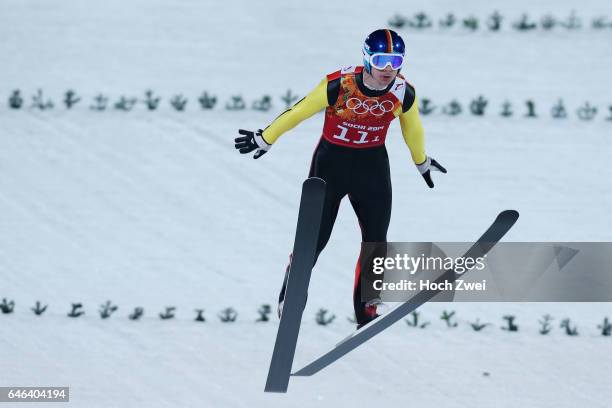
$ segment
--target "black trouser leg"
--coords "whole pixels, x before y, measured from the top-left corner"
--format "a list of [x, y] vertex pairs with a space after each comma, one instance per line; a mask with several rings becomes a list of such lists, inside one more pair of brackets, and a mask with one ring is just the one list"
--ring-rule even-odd
[[[353, 177], [354, 185], [349, 196], [351, 203], [359, 221], [362, 237], [362, 245], [355, 272], [355, 279], [353, 297], [353, 301], [356, 319], [358, 324], [362, 324], [372, 319], [375, 315], [376, 310], [365, 308], [367, 302], [380, 297], [380, 291], [375, 290], [373, 284], [375, 280], [383, 279], [383, 275], [373, 274], [372, 264], [374, 257], [386, 257], [386, 249], [387, 233], [390, 221], [392, 198], [392, 193], [387, 154], [384, 150], [379, 155], [374, 157], [367, 171], [362, 173], [358, 178]], [[376, 243], [380, 244], [365, 246], [363, 243]]]

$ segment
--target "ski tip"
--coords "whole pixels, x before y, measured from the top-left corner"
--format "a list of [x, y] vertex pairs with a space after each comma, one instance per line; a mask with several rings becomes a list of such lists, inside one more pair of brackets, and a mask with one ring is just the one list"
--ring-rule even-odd
[[511, 218], [515, 220], [519, 218], [519, 213], [517, 210], [509, 209], [501, 212], [498, 216], [499, 217], [504, 217]]
[[305, 185], [308, 184], [317, 184], [324, 185], [326, 184], [325, 180], [322, 179], [317, 177], [310, 177], [306, 179], [303, 184]]
[[302, 185], [302, 196], [308, 195], [312, 195], [321, 196], [325, 194], [326, 188], [326, 183], [323, 179], [315, 177], [310, 177], [305, 180]]

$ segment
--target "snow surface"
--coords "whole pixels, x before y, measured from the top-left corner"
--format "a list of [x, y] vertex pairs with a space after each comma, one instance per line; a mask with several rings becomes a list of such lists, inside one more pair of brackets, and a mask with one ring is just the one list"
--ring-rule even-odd
[[[320, 132], [322, 118], [318, 114], [282, 138], [266, 156], [256, 161], [236, 154], [231, 144], [238, 128], [264, 127], [282, 108], [278, 97], [289, 88], [303, 95], [325, 75], [343, 65], [358, 63], [363, 35], [384, 24], [396, 11], [408, 16], [421, 9], [440, 19], [448, 12], [485, 17], [496, 9], [513, 20], [525, 11], [535, 17], [550, 12], [562, 18], [574, 8], [581, 17], [612, 16], [609, 1], [490, 1], [386, 2], [273, 2], [168, 0], [83, 2], [75, 0], [3, 0], [0, 4], [0, 96], [21, 88], [27, 101], [39, 86], [58, 103], [69, 87], [87, 99], [72, 110], [11, 110], [0, 104], [0, 296], [16, 300], [16, 313], [0, 316], [0, 386], [71, 386], [71, 407], [267, 407], [409, 405], [426, 407], [607, 406], [612, 394], [609, 387], [612, 341], [598, 335], [596, 325], [612, 311], [610, 304], [431, 304], [422, 308], [423, 317], [433, 325], [421, 331], [398, 324], [312, 378], [293, 379], [286, 396], [262, 393], [278, 322], [254, 324], [258, 305], [275, 301], [293, 238], [301, 183]], [[390, 241], [469, 241], [477, 238], [501, 209], [515, 208], [522, 217], [506, 239], [517, 241], [610, 241], [610, 121], [603, 120], [611, 103], [612, 29], [518, 33], [507, 28], [501, 32], [402, 31], [408, 47], [406, 74], [421, 96], [442, 104], [456, 98], [465, 105], [480, 93], [491, 100], [486, 117], [423, 116], [428, 152], [450, 170], [446, 176], [435, 174], [436, 189], [430, 191], [415, 170], [395, 123], [388, 138], [394, 190]], [[314, 271], [294, 367], [322, 353], [354, 328], [344, 317], [351, 315], [353, 270], [361, 239], [351, 207], [344, 202], [330, 242]], [[87, 109], [94, 94], [141, 96], [148, 87], [165, 97], [181, 92], [190, 98], [186, 113], [175, 112], [165, 103], [159, 111], [148, 113], [141, 104], [133, 112], [95, 112]], [[204, 89], [218, 95], [222, 103], [241, 92], [249, 101], [266, 93], [274, 95], [275, 112], [200, 111], [195, 100]], [[581, 336], [568, 338], [557, 328], [547, 337], [538, 335], [537, 319], [546, 312], [577, 323]], [[496, 114], [507, 97], [523, 115], [525, 99], [535, 100], [540, 118], [501, 118]], [[580, 122], [574, 112], [587, 99], [601, 108], [595, 121]], [[443, 309], [456, 309], [461, 326], [449, 332], [437, 318]], [[339, 316], [331, 326], [316, 326], [313, 316], [323, 306]], [[107, 321], [97, 317], [98, 306], [109, 298], [121, 308]], [[233, 325], [219, 322], [215, 314], [225, 306], [234, 306], [240, 314]], [[547, 112], [562, 97], [571, 117], [554, 121]], [[499, 329], [505, 314], [516, 314], [521, 331], [511, 334]], [[75, 320], [65, 317], [72, 302], [83, 302], [87, 314]], [[177, 319], [163, 322], [155, 316], [167, 306], [177, 306]], [[474, 333], [466, 323], [479, 318], [497, 326]], [[145, 307], [145, 316], [137, 323], [125, 317], [135, 305]], [[38, 318], [29, 309], [37, 299], [51, 306]], [[206, 324], [193, 322], [195, 308], [205, 308]]]

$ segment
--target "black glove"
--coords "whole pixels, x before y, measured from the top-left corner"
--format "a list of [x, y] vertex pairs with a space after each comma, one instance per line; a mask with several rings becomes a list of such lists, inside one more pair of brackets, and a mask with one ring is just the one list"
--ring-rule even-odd
[[417, 165], [419, 171], [425, 180], [425, 181], [430, 188], [434, 188], [434, 184], [431, 177], [431, 171], [439, 171], [443, 173], [447, 173], [447, 170], [434, 159], [429, 157], [422, 163]]
[[263, 131], [260, 129], [256, 132], [245, 130], [240, 128], [238, 133], [245, 136], [235, 138], [235, 147], [241, 154], [245, 154], [257, 150], [253, 157], [255, 159], [260, 157], [264, 154], [270, 149], [271, 145], [266, 142], [263, 137], [262, 134]]

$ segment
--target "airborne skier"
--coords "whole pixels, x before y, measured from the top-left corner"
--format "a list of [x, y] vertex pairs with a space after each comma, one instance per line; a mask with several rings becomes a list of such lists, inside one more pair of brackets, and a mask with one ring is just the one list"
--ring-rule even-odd
[[[418, 111], [418, 100], [414, 88], [399, 72], [404, 62], [405, 46], [401, 37], [394, 30], [380, 29], [369, 34], [363, 45], [363, 66], [349, 66], [328, 75], [305, 97], [279, 116], [263, 130], [253, 131], [239, 130], [240, 137], [235, 138], [235, 147], [243, 154], [255, 151], [254, 158], [258, 158], [267, 152], [280, 136], [319, 111], [325, 109], [325, 118], [321, 137], [313, 155], [308, 177], [318, 177], [326, 181], [326, 195], [316, 253], [317, 257], [328, 243], [342, 198], [347, 195], [359, 221], [363, 242], [386, 242], [391, 212], [392, 192], [388, 157], [385, 145], [386, 134], [392, 120], [399, 117], [402, 134], [417, 168], [430, 188], [434, 187], [430, 171], [440, 171], [446, 174], [446, 169], [425, 153], [424, 134]], [[361, 294], [361, 282], [369, 271], [361, 271], [361, 260], [357, 261], [353, 299], [357, 325], [362, 326], [378, 316], [377, 307], [381, 302], [376, 293]], [[289, 265], [279, 297], [279, 316], [282, 311]]]

